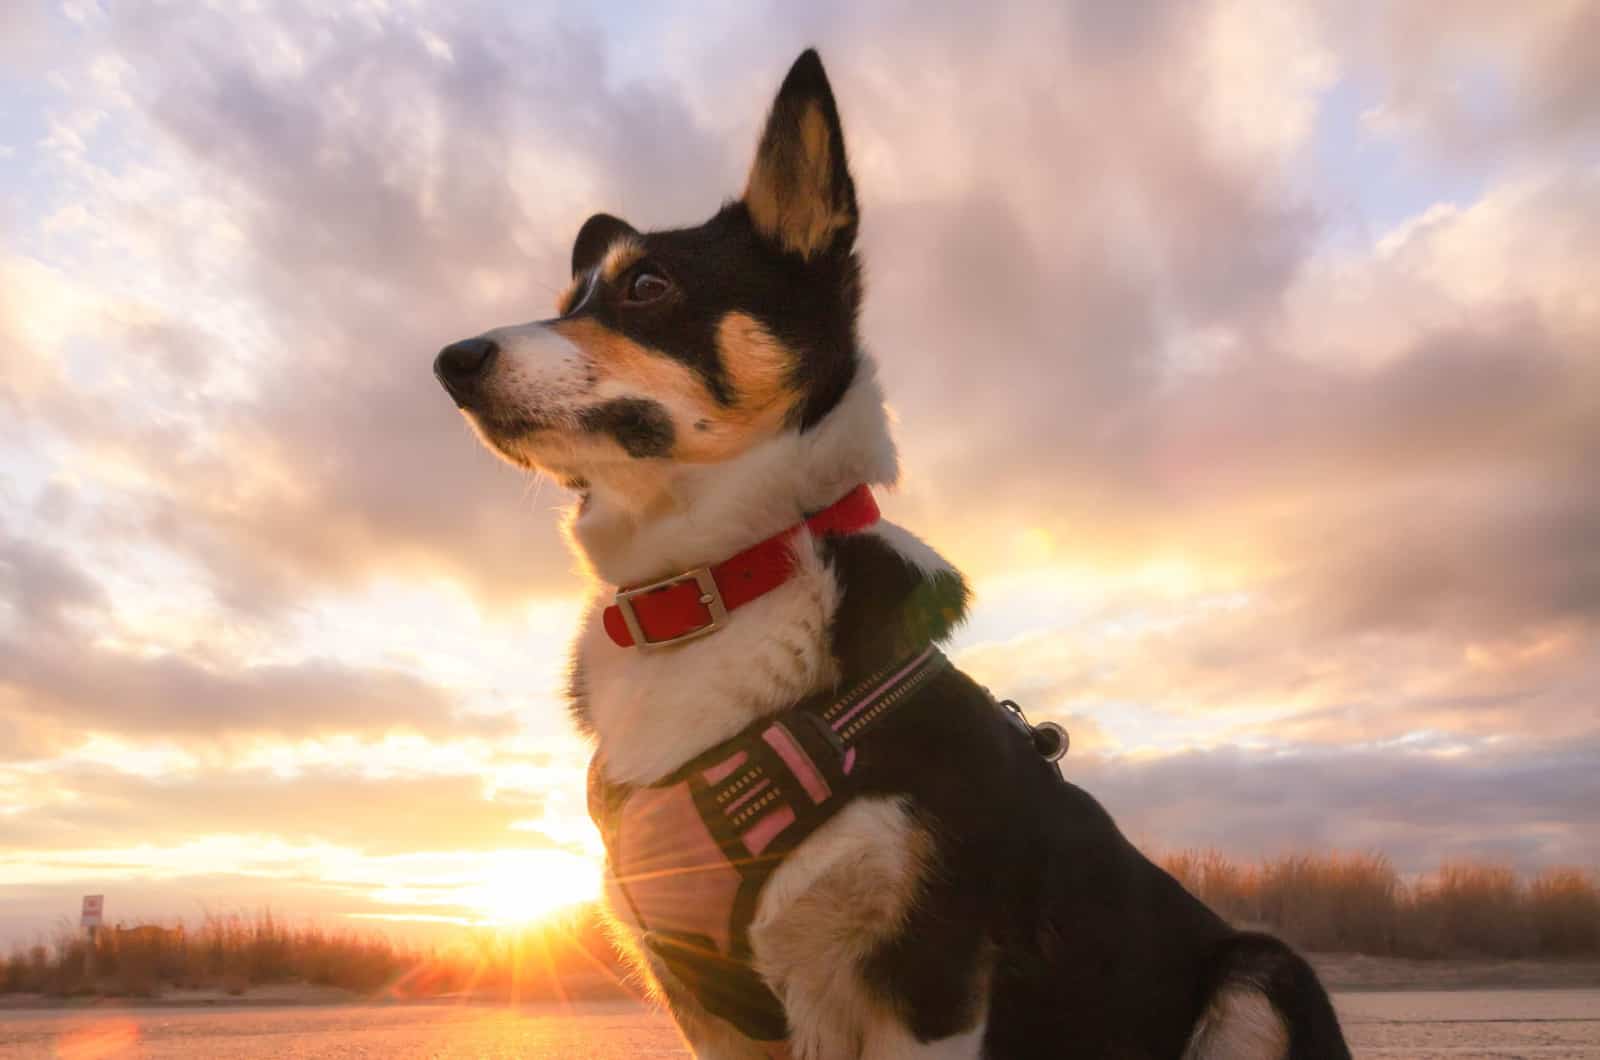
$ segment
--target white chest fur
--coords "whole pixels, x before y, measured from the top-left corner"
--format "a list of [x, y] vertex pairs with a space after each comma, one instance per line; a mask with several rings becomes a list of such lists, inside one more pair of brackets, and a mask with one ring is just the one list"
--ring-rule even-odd
[[639, 784], [655, 781], [697, 754], [734, 735], [755, 720], [785, 708], [836, 680], [827, 635], [840, 596], [834, 576], [822, 563], [808, 534], [796, 537], [796, 572], [788, 582], [734, 612], [727, 625], [714, 634], [670, 648], [647, 650], [617, 647], [605, 633], [599, 616], [611, 597], [598, 597], [590, 603], [578, 649], [590, 722], [599, 738], [607, 778], [613, 782]]

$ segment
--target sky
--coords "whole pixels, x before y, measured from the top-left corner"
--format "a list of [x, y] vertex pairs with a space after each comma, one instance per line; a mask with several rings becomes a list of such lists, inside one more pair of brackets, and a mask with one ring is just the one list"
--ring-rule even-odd
[[498, 324], [551, 316], [577, 226], [601, 209], [644, 227], [699, 223], [740, 189], [769, 96], [800, 49], [819, 46], [839, 100], [860, 200], [868, 293], [862, 328], [895, 412], [905, 478], [883, 506], [969, 574], [977, 604], [953, 654], [981, 682], [1073, 732], [1067, 768], [1150, 851], [1211, 845], [1239, 858], [1326, 848], [1384, 851], [1407, 874], [1466, 857], [1540, 867], [1600, 864], [1600, 149], [1600, 2], [1160, 0], [1139, 3], [599, 5], [593, 10], [485, 0], [115, 4], [22, 2], [0, 6], [0, 942], [34, 937], [103, 891], [109, 920], [252, 909], [401, 926], [530, 916], [596, 892], [598, 843], [582, 807], [587, 748], [567, 723], [559, 689], [584, 584], [556, 529], [566, 493], [495, 461], [475, 441], [429, 372], [439, 346]]

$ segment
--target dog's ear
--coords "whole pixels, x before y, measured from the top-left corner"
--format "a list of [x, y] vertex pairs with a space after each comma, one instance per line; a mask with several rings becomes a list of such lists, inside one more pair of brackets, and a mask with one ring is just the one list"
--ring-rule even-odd
[[750, 172], [743, 200], [757, 230], [786, 250], [808, 258], [829, 251], [848, 250], [854, 243], [858, 220], [855, 192], [847, 163], [842, 129], [831, 89], [817, 51], [808, 49], [794, 62], [775, 99]]
[[636, 230], [620, 219], [608, 214], [597, 214], [590, 217], [581, 228], [575, 240], [572, 252], [572, 274], [575, 276], [592, 268], [599, 263], [611, 245], [618, 239], [625, 236], [637, 236]]

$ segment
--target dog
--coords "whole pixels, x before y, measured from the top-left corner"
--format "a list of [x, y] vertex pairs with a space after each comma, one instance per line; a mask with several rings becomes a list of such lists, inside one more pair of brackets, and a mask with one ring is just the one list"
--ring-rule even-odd
[[571, 252], [571, 282], [551, 319], [493, 329], [443, 348], [434, 372], [486, 446], [513, 464], [557, 478], [577, 495], [565, 529], [596, 590], [573, 646], [570, 711], [596, 745], [589, 802], [608, 844], [606, 902], [621, 942], [700, 1058], [1046, 1057], [1332, 1058], [1349, 1056], [1328, 997], [1307, 962], [1275, 937], [1235, 931], [1134, 848], [1097, 803], [1039, 755], [1025, 730], [935, 648], [963, 620], [969, 592], [960, 574], [921, 539], [879, 517], [871, 490], [894, 485], [898, 468], [879, 380], [856, 335], [863, 280], [855, 248], [860, 216], [836, 102], [818, 54], [808, 50], [791, 67], [771, 108], [742, 194], [701, 226], [645, 233], [606, 213], [583, 223]]

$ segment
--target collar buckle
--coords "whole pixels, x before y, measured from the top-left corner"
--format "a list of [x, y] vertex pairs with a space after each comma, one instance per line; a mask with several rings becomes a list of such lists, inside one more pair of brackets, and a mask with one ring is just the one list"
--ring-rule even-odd
[[[698, 567], [686, 572], [649, 584], [615, 592], [615, 603], [635, 644], [644, 650], [679, 643], [706, 635], [722, 627], [728, 620], [728, 611], [720, 590], [709, 567]], [[709, 616], [706, 623], [683, 632], [653, 640], [648, 638], [642, 628], [633, 604], [634, 598], [687, 582], [693, 582], [700, 590], [698, 601], [706, 610]]]

